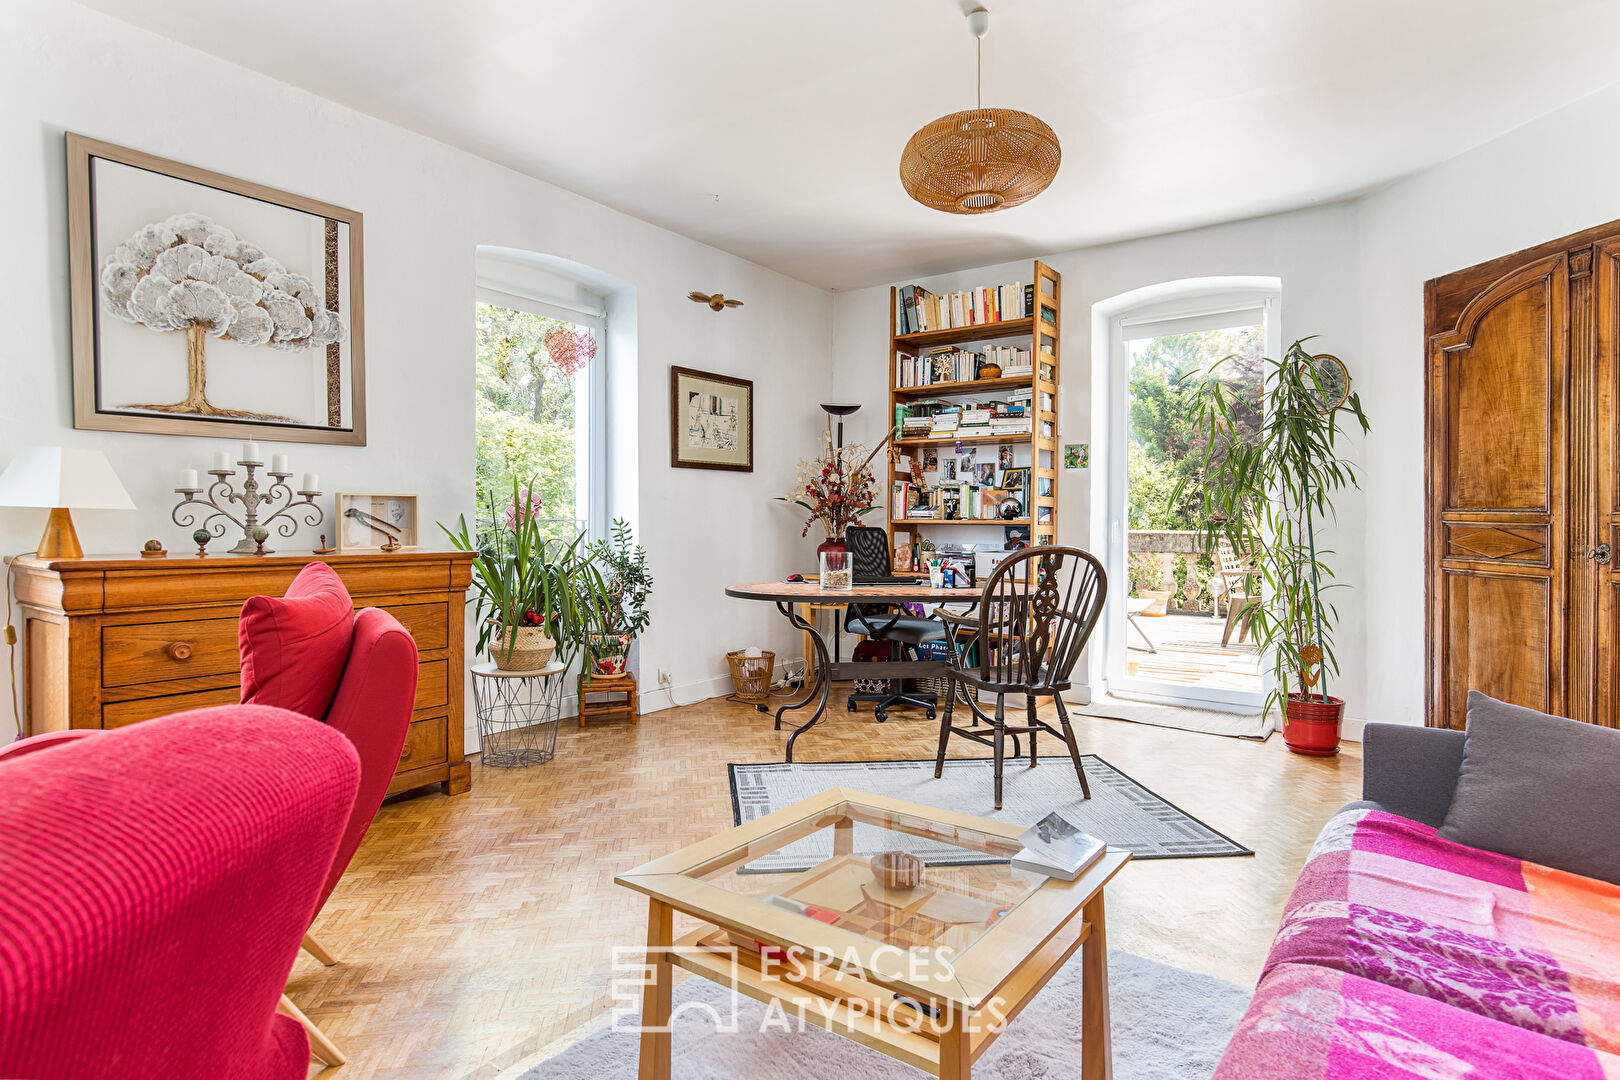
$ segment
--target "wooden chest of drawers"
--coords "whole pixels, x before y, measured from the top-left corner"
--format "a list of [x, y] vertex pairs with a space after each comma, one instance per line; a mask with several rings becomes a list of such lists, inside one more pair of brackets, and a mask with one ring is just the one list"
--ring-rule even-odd
[[468, 790], [471, 770], [464, 756], [463, 702], [465, 661], [463, 608], [473, 555], [468, 553], [417, 551], [387, 554], [242, 556], [229, 554], [179, 555], [150, 560], [132, 556], [96, 556], [60, 560], [18, 559], [15, 570], [26, 662], [26, 716], [30, 733], [76, 728], [112, 728], [187, 709], [239, 701], [237, 621], [241, 605], [251, 595], [281, 595], [302, 566], [319, 558], [338, 572], [358, 607], [380, 607], [392, 612], [416, 639], [420, 663], [414, 717], [390, 793], [438, 782], [449, 795]]

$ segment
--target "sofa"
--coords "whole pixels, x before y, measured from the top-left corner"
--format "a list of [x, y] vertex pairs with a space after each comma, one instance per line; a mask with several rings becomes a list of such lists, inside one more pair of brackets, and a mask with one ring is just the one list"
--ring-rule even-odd
[[[1368, 1080], [1501, 1077], [1570, 1080], [1620, 1077], [1620, 886], [1442, 837], [1464, 767], [1464, 732], [1371, 723], [1364, 736], [1364, 799], [1337, 812], [1318, 837], [1288, 903], [1252, 1002], [1214, 1074], [1214, 1080]], [[1529, 799], [1520, 813], [1552, 817], [1542, 827], [1588, 832], [1588, 851], [1610, 846], [1620, 821], [1564, 818], [1567, 808]], [[1544, 788], [1553, 802], [1571, 799], [1571, 792]]]

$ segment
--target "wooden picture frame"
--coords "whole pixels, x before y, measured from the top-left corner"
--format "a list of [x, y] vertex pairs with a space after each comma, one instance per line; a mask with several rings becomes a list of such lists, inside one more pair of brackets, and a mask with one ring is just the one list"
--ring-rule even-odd
[[[419, 545], [418, 496], [414, 494], [360, 493], [337, 493], [336, 498], [335, 528], [337, 552], [345, 554], [415, 550]], [[362, 519], [356, 519], [350, 514], [352, 510], [379, 520], [382, 525], [374, 525]], [[398, 547], [385, 547], [384, 536], [393, 535], [398, 539]], [[391, 525], [394, 531], [390, 533], [383, 525]]]
[[753, 381], [676, 366], [672, 366], [670, 390], [671, 467], [708, 469], [753, 472]]
[[74, 415], [76, 429], [350, 445], [366, 444], [363, 277], [363, 218], [359, 212], [69, 132], [66, 147]]

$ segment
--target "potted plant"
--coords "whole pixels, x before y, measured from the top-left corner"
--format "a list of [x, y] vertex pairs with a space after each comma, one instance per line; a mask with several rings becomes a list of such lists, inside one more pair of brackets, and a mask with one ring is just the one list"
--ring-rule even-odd
[[846, 550], [845, 530], [877, 508], [874, 473], [869, 465], [888, 442], [887, 436], [863, 457], [864, 448], [854, 443], [835, 447], [829, 421], [823, 453], [813, 461], [801, 460], [794, 489], [777, 500], [791, 503], [809, 512], [800, 535], [807, 536], [811, 526], [819, 522], [826, 531], [826, 539], [818, 546], [817, 553]]
[[587, 553], [589, 572], [579, 578], [583, 589], [580, 605], [588, 623], [586, 649], [586, 669], [594, 678], [611, 678], [623, 675], [627, 669], [629, 652], [636, 639], [650, 622], [649, 604], [653, 581], [647, 568], [645, 549], [634, 542], [632, 531], [627, 521], [617, 519], [613, 522], [611, 539], [591, 545]]
[[[1329, 694], [1329, 677], [1339, 673], [1331, 639], [1338, 612], [1323, 595], [1337, 586], [1328, 557], [1334, 553], [1317, 547], [1314, 523], [1333, 512], [1332, 494], [1359, 484], [1352, 464], [1340, 455], [1341, 425], [1351, 416], [1364, 433], [1370, 429], [1358, 396], [1349, 392], [1349, 374], [1337, 358], [1307, 352], [1306, 338], [1290, 344], [1281, 360], [1264, 359], [1264, 420], [1252, 440], [1239, 439], [1234, 422], [1234, 389], [1219, 377], [1220, 360], [1192, 386], [1196, 437], [1204, 443], [1202, 466], [1206, 553], [1224, 538], [1256, 568], [1261, 598], [1247, 610], [1256, 643], [1269, 660], [1276, 683], [1266, 705], [1282, 711], [1284, 740], [1294, 752], [1325, 757], [1337, 753], [1344, 701]], [[1187, 480], [1176, 486], [1179, 499]]]
[[1132, 555], [1129, 560], [1128, 575], [1130, 583], [1137, 597], [1149, 600], [1149, 604], [1140, 614], [1144, 616], [1162, 617], [1168, 614], [1168, 601], [1173, 591], [1164, 588], [1164, 569], [1156, 555]]
[[456, 549], [478, 552], [473, 564], [473, 595], [479, 628], [478, 650], [488, 649], [491, 660], [502, 670], [535, 670], [553, 662], [570, 665], [584, 638], [585, 617], [579, 606], [580, 582], [589, 576], [582, 533], [567, 543], [545, 537], [540, 498], [514, 482], [512, 500], [502, 513], [492, 498], [488, 520], [480, 522], [476, 537], [462, 515], [455, 530], [440, 526]]

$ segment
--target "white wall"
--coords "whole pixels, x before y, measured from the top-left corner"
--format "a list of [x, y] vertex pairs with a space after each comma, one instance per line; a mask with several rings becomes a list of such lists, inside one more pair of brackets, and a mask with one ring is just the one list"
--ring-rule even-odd
[[[773, 610], [722, 597], [723, 580], [772, 577], [811, 563], [813, 548], [784, 506], [772, 502], [821, 427], [813, 402], [835, 396], [869, 404], [849, 424], [849, 437], [868, 443], [885, 426], [887, 289], [828, 294], [545, 184], [70, 4], [22, 0], [7, 5], [7, 33], [0, 42], [1, 249], [11, 253], [0, 273], [10, 324], [0, 351], [0, 462], [28, 443], [64, 443], [108, 450], [140, 510], [77, 514], [88, 551], [131, 550], [152, 535], [174, 546], [185, 538], [168, 520], [173, 472], [225, 441], [72, 430], [62, 134], [69, 129], [355, 208], [366, 214], [368, 387], [372, 439], [366, 449], [285, 445], [300, 471], [318, 471], [331, 489], [419, 491], [425, 522], [472, 511], [472, 302], [477, 244], [526, 248], [592, 266], [635, 287], [636, 358], [636, 385], [610, 387], [623, 426], [618, 478], [633, 447], [638, 493], [631, 507], [657, 577], [655, 620], [643, 643], [644, 687], [668, 667], [686, 700], [724, 687], [724, 650], [756, 642], [796, 657], [800, 645]], [[1422, 284], [1427, 278], [1620, 216], [1620, 146], [1602, 136], [1620, 126], [1620, 88], [1590, 98], [1356, 202], [1045, 257], [1065, 278], [1060, 441], [1090, 441], [1090, 305], [1139, 287], [1193, 276], [1280, 276], [1284, 340], [1311, 333], [1348, 361], [1374, 430], [1352, 446], [1365, 465], [1364, 496], [1341, 499], [1342, 521], [1332, 539], [1351, 592], [1341, 595], [1343, 687], [1352, 718], [1422, 722]], [[756, 386], [756, 472], [742, 475], [668, 468], [668, 365], [674, 363], [754, 378]], [[1089, 545], [1091, 473], [1060, 471], [1060, 534]], [[0, 509], [0, 552], [32, 549], [44, 514]], [[1028, 262], [923, 280], [937, 288], [1029, 278]], [[747, 306], [717, 314], [684, 299], [691, 289], [741, 296]]]
[[1369, 682], [1368, 717], [1412, 723], [1423, 722], [1424, 656], [1423, 283], [1430, 278], [1620, 218], [1620, 146], [1612, 136], [1620, 126], [1619, 88], [1600, 93], [1516, 130], [1469, 153], [1368, 196], [1359, 205], [1361, 226], [1360, 285], [1364, 377], [1359, 385], [1376, 429], [1366, 445], [1367, 483], [1372, 496], [1366, 523], [1364, 589], [1369, 616], [1365, 662], [1377, 676]]
[[[1060, 442], [1089, 441], [1089, 305], [1131, 288], [1188, 277], [1223, 274], [1277, 275], [1283, 281], [1283, 340], [1320, 333], [1320, 346], [1345, 358], [1372, 424], [1370, 436], [1350, 442], [1362, 470], [1362, 494], [1339, 500], [1341, 519], [1331, 538], [1342, 580], [1353, 587], [1337, 598], [1343, 618], [1338, 638], [1350, 732], [1364, 719], [1419, 724], [1424, 720], [1423, 284], [1427, 279], [1620, 217], [1620, 144], [1604, 136], [1620, 127], [1620, 87], [1580, 101], [1451, 160], [1353, 202], [1042, 258], [1065, 276]], [[834, 307], [835, 393], [856, 400], [878, 400], [886, 377], [887, 289], [839, 294]], [[1092, 474], [1059, 472], [1061, 536], [1100, 546], [1088, 529]], [[976, 269], [919, 283], [945, 288], [1029, 278], [1027, 262]]]
[[[1360, 354], [1355, 256], [1357, 240], [1355, 207], [1341, 204], [1182, 233], [1041, 257], [1062, 276], [1062, 322], [1060, 334], [1059, 443], [1091, 442], [1091, 305], [1152, 284], [1189, 278], [1229, 276], [1274, 276], [1282, 278], [1282, 340], [1317, 334], [1320, 348], [1353, 360]], [[838, 294], [834, 308], [835, 395], [857, 401], [886, 400], [889, 292], [885, 287]], [[1092, 535], [1091, 500], [1105, 497], [1101, 470], [1071, 471], [1058, 468], [1058, 537], [1092, 550], [1102, 551], [1105, 537]], [[1366, 666], [1362, 656], [1363, 617], [1360, 592], [1337, 597], [1342, 619], [1338, 639], [1343, 676], [1334, 692], [1347, 698], [1349, 714], [1359, 718], [1365, 697]], [[1355, 579], [1361, 562], [1363, 498], [1354, 492], [1339, 499], [1342, 522], [1325, 537]], [[1020, 261], [916, 281], [936, 290], [1031, 280], [1032, 263]], [[884, 422], [878, 410], [856, 416], [858, 436], [868, 441]], [[1358, 439], [1350, 440], [1350, 457], [1359, 452]]]
[[[479, 243], [531, 249], [593, 266], [636, 287], [637, 377], [624, 443], [639, 459], [637, 522], [656, 582], [654, 620], [642, 643], [644, 690], [660, 668], [670, 669], [683, 701], [725, 686], [724, 650], [755, 642], [797, 657], [799, 638], [771, 608], [723, 598], [724, 580], [769, 578], [811, 563], [813, 548], [769, 498], [787, 484], [800, 451], [813, 444], [829, 379], [826, 362], [831, 302], [825, 292], [454, 149], [69, 3], [9, 2], [6, 34], [0, 37], [0, 227], [9, 256], [0, 272], [9, 325], [0, 350], [0, 463], [29, 443], [98, 447], [109, 454], [139, 510], [75, 514], [87, 552], [133, 551], [154, 535], [176, 550], [187, 538], [168, 518], [176, 471], [235, 441], [72, 430], [63, 131], [74, 131], [357, 209], [365, 215], [369, 445], [361, 449], [285, 443], [297, 470], [319, 472], [328, 490], [418, 491], [423, 522], [451, 521], [472, 507], [474, 258]], [[673, 363], [755, 379], [758, 427], [752, 475], [669, 468], [668, 369]], [[0, 552], [31, 551], [43, 525], [44, 511], [0, 509]], [[693, 289], [739, 296], [747, 306], [717, 314], [684, 298]], [[649, 708], [664, 704], [668, 696], [649, 692]]]

